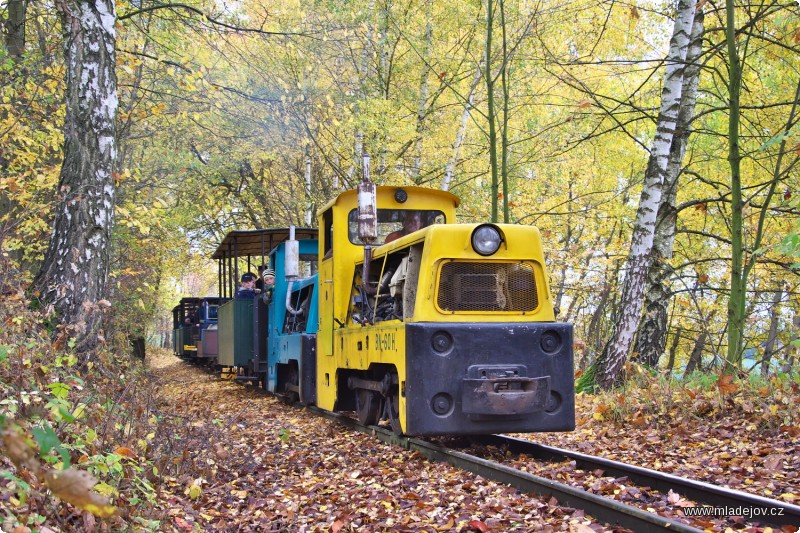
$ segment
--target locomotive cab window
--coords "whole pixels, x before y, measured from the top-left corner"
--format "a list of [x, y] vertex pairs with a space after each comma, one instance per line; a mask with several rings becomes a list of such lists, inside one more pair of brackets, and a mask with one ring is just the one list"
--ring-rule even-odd
[[286, 313], [283, 329], [284, 334], [296, 333], [305, 331], [308, 318], [310, 313], [313, 285], [307, 285], [299, 290], [293, 291], [288, 299], [293, 312]]
[[316, 254], [300, 254], [299, 259], [299, 265], [300, 269], [299, 276], [304, 279], [313, 275], [317, 272], [318, 268], [318, 258]]
[[[387, 237], [402, 232], [409, 222], [414, 223], [414, 230], [419, 229], [435, 224], [444, 224], [446, 220], [444, 213], [438, 210], [383, 209], [377, 209], [377, 222], [378, 235], [376, 243], [381, 244], [387, 241]], [[348, 219], [348, 236], [351, 243], [358, 245], [363, 245], [358, 235], [358, 210], [354, 209], [349, 212]]]

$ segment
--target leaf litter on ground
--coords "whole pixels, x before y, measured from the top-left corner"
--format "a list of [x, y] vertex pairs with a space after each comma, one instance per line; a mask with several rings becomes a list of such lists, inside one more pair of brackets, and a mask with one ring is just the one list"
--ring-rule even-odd
[[158, 503], [164, 515], [167, 531], [429, 531], [483, 532], [490, 531], [609, 531], [579, 511], [562, 507], [554, 499], [538, 498], [441, 463], [429, 462], [418, 454], [385, 444], [370, 436], [352, 432], [335, 423], [288, 405], [251, 387], [222, 380], [161, 351], [147, 357], [159, 385], [160, 415], [174, 419], [173, 432], [158, 445], [170, 448], [171, 464], [165, 464]]

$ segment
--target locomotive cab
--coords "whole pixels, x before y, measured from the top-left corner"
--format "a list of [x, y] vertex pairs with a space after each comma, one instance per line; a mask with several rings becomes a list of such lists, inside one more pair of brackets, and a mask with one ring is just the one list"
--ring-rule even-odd
[[318, 240], [309, 238], [295, 242], [296, 246], [290, 246], [291, 241], [284, 242], [275, 247], [270, 254], [270, 263], [274, 268], [276, 279], [268, 301], [269, 326], [267, 338], [268, 348], [268, 369], [267, 390], [287, 395], [304, 403], [313, 403], [316, 396], [315, 383], [317, 313], [317, 280]]
[[[320, 328], [318, 334], [318, 402], [321, 408], [356, 411], [361, 422], [373, 424], [385, 419], [395, 432], [415, 435], [574, 430], [574, 398], [571, 324], [555, 322], [538, 230], [530, 226], [454, 223], [458, 198], [446, 192], [419, 188], [377, 187], [377, 236], [375, 248], [359, 241], [356, 192], [345, 192], [320, 212], [320, 225], [323, 235], [320, 257]], [[403, 232], [397, 225], [412, 212], [421, 222], [411, 232]], [[401, 233], [395, 240], [384, 237]]]

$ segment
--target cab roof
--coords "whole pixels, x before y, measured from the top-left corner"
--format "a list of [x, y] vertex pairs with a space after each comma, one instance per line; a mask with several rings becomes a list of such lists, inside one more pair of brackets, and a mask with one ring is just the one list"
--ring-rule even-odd
[[[228, 233], [221, 242], [216, 250], [212, 255], [212, 259], [218, 259], [226, 257], [266, 256], [276, 246], [289, 239], [290, 228], [272, 228], [268, 229], [244, 230], [235, 230]], [[295, 228], [295, 240], [315, 239], [318, 237], [318, 230], [314, 228]]]
[[[377, 186], [378, 208], [381, 208], [380, 201], [380, 196], [392, 195], [399, 189], [404, 190], [408, 195], [409, 200], [425, 197], [433, 197], [448, 201], [455, 207], [460, 206], [460, 198], [450, 192], [441, 190], [415, 186], [402, 186], [381, 185]], [[341, 193], [336, 197], [319, 209], [318, 213], [324, 212], [332, 206], [337, 204], [344, 198], [357, 195], [357, 189], [351, 189]]]

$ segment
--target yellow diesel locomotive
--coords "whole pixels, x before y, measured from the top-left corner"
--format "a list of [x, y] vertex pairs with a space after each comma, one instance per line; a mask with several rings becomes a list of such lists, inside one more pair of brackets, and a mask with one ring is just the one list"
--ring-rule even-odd
[[385, 419], [396, 433], [409, 435], [484, 434], [503, 432], [565, 431], [574, 429], [572, 324], [556, 322], [539, 231], [531, 226], [504, 224], [457, 224], [455, 212], [460, 200], [451, 193], [417, 187], [374, 186], [366, 179], [357, 190], [345, 191], [319, 211], [318, 313], [316, 380], [318, 407], [334, 411], [355, 411], [360, 421], [371, 425]]

